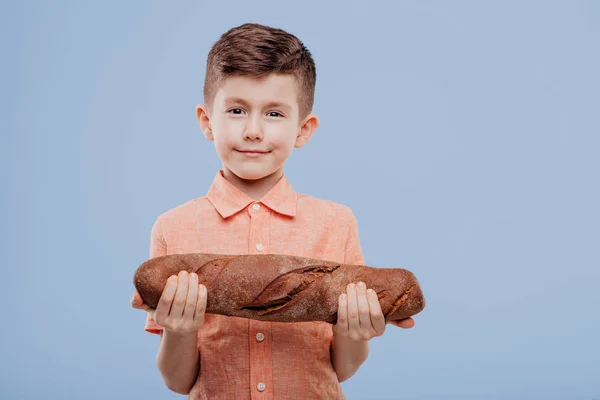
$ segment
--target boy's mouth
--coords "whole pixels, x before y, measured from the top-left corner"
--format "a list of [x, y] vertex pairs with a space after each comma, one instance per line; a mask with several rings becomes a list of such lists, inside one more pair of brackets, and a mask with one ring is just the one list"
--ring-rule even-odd
[[253, 157], [261, 156], [261, 155], [269, 153], [264, 151], [258, 150], [235, 150], [246, 156]]

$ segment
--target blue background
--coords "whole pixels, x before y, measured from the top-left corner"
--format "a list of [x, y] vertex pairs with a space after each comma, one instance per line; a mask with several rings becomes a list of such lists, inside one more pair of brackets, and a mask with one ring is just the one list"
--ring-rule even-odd
[[1, 71], [1, 200], [2, 286], [0, 399], [183, 399], [165, 388], [155, 364], [158, 337], [143, 332], [145, 313], [129, 308], [134, 270], [148, 257], [150, 229], [158, 214], [206, 192], [220, 164], [211, 142], [202, 136], [193, 111], [202, 98], [206, 54], [222, 32], [243, 22], [257, 22], [283, 28], [299, 36], [314, 55], [319, 73], [314, 111], [323, 122], [308, 145], [293, 153], [285, 170], [296, 191], [349, 205], [356, 214], [367, 265], [411, 269], [421, 282], [428, 302], [411, 331], [388, 326], [384, 336], [371, 340], [371, 354], [356, 375], [342, 384], [348, 399], [600, 399], [600, 183], [600, 3], [595, 1], [311, 2], [20, 1], [2, 3], [0, 11]]

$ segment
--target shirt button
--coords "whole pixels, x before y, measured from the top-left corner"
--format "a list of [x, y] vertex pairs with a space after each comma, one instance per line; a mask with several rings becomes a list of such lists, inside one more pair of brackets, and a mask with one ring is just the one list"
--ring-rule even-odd
[[258, 203], [254, 203], [256, 204], [253, 204], [252, 208], [256, 211], [258, 211], [260, 209], [260, 205]]
[[259, 251], [263, 251], [264, 249], [263, 245], [259, 243], [260, 244], [256, 244], [256, 249]]
[[262, 392], [263, 391], [266, 389], [266, 385], [262, 382], [261, 382], [257, 384], [257, 389]]
[[260, 342], [264, 340], [264, 334], [259, 332], [259, 333], [256, 334], [256, 340]]

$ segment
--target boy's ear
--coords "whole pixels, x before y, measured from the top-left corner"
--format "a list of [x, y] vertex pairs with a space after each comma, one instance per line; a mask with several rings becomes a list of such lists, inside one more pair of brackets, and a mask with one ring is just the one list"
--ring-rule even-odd
[[303, 146], [308, 142], [319, 125], [319, 120], [317, 116], [313, 114], [309, 114], [304, 120], [304, 121], [301, 125], [300, 130], [296, 138], [295, 147], [299, 148]]
[[210, 123], [210, 117], [208, 111], [208, 107], [203, 104], [199, 104], [196, 108], [196, 115], [200, 128], [207, 139], [213, 141], [213, 134]]

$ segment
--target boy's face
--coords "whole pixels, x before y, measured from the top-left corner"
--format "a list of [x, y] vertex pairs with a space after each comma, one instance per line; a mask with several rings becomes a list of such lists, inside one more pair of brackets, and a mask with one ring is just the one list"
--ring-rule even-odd
[[281, 172], [294, 147], [299, 148], [307, 142], [318, 125], [318, 119], [312, 114], [300, 121], [296, 81], [293, 76], [272, 74], [263, 79], [236, 76], [228, 78], [215, 94], [211, 111], [204, 104], [197, 107], [197, 115], [201, 128], [208, 139], [214, 141], [217, 153], [222, 162], [226, 174], [232, 173], [244, 180], [257, 180]]

